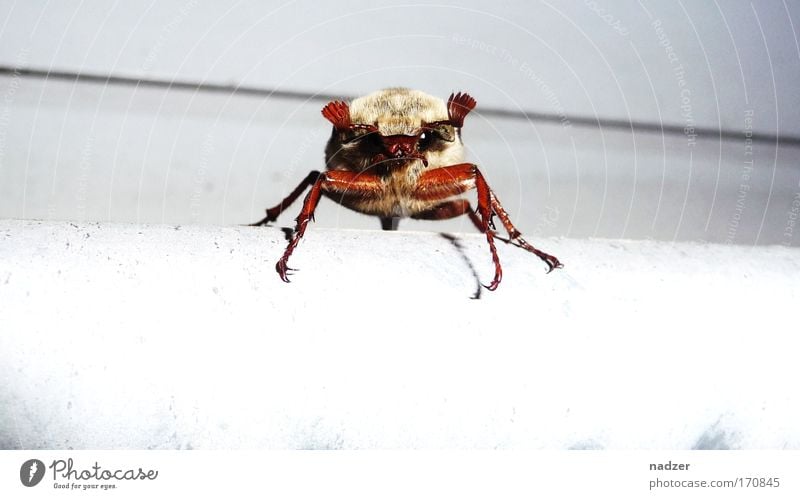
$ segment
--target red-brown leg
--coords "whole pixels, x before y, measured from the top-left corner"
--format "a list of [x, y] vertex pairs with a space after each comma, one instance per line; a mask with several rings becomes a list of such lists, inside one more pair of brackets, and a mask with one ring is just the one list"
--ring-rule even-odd
[[[411, 215], [411, 218], [423, 220], [443, 220], [455, 218], [464, 214], [467, 214], [474, 226], [480, 231], [482, 230], [482, 222], [468, 200], [464, 199], [458, 199], [456, 200], [446, 201], [426, 211]], [[510, 243], [523, 249], [529, 249], [513, 240], [509, 238], [498, 235], [490, 221], [490, 227], [494, 232], [494, 238], [502, 241], [506, 243]], [[517, 231], [517, 238], [519, 234]]]
[[295, 270], [288, 267], [288, 260], [299, 241], [303, 236], [309, 221], [312, 219], [321, 194], [321, 187], [324, 180], [324, 175], [319, 175], [305, 199], [300, 213], [296, 219], [297, 225], [288, 245], [282, 256], [276, 264], [276, 270], [284, 282], [290, 282], [288, 275], [289, 271]]
[[480, 221], [477, 217], [472, 209], [468, 200], [464, 199], [455, 199], [457, 200], [446, 201], [439, 204], [428, 210], [417, 213], [411, 215], [411, 218], [422, 220], [443, 220], [455, 218], [464, 214], [470, 214], [470, 219], [479, 225]]
[[492, 212], [491, 201], [491, 192], [482, 175], [475, 165], [466, 163], [436, 169], [425, 172], [418, 180], [418, 186], [415, 192], [415, 196], [421, 199], [442, 199], [465, 192], [472, 188], [476, 188], [478, 201], [479, 230], [485, 233], [495, 268], [495, 274], [489, 285], [483, 285], [490, 290], [494, 291], [502, 280], [502, 269], [494, 242], [494, 232], [490, 229]]
[[353, 195], [367, 197], [378, 196], [382, 193], [384, 188], [379, 177], [368, 173], [356, 173], [344, 171], [329, 171], [318, 175], [305, 199], [300, 213], [296, 219], [296, 228], [284, 253], [276, 264], [276, 270], [284, 282], [290, 282], [288, 278], [289, 271], [295, 270], [288, 267], [288, 260], [300, 240], [303, 236], [309, 221], [313, 219], [315, 210], [322, 193], [331, 194]]
[[488, 185], [479, 170], [475, 167], [475, 181], [478, 197], [478, 208], [477, 210], [482, 222], [481, 231], [485, 232], [495, 267], [495, 275], [491, 283], [485, 287], [491, 291], [495, 290], [499, 284], [502, 278], [502, 269], [496, 249], [494, 241], [494, 232], [490, 229], [492, 213], [491, 202], [491, 192]]
[[514, 244], [536, 255], [548, 265], [548, 272], [563, 266], [556, 257], [540, 251], [522, 238], [520, 233], [512, 224], [508, 215], [476, 166], [471, 164], [460, 164], [429, 171], [420, 177], [415, 195], [423, 199], [440, 199], [460, 194], [474, 187], [478, 192], [478, 204], [477, 217], [466, 200], [457, 200], [439, 205], [428, 212], [423, 212], [422, 216], [448, 218], [448, 215], [457, 216], [463, 213], [469, 213], [472, 221], [480, 231], [486, 233], [495, 266], [495, 277], [487, 288], [491, 290], [495, 290], [502, 277], [502, 271], [493, 240], [496, 235], [493, 231], [492, 216], [497, 213], [509, 235], [509, 240], [500, 239]]
[[[443, 220], [455, 218], [466, 213], [471, 221], [478, 230], [482, 230], [482, 223], [476, 212], [471, 206], [469, 201], [465, 199], [458, 199], [456, 200], [446, 201], [429, 210], [412, 215], [411, 218], [423, 220]], [[495, 238], [504, 239], [498, 237], [495, 232]]]
[[536, 255], [548, 265], [548, 273], [557, 268], [563, 268], [563, 264], [554, 256], [548, 254], [536, 248], [521, 237], [521, 234], [513, 225], [507, 213], [497, 199], [493, 192], [491, 192], [491, 202], [494, 213], [496, 213], [508, 233], [510, 241], [514, 243], [518, 246]]
[[314, 184], [320, 175], [320, 171], [311, 171], [303, 181], [279, 204], [266, 210], [266, 216], [261, 220], [249, 226], [262, 226], [270, 222], [276, 221], [279, 215], [286, 209], [310, 186]]

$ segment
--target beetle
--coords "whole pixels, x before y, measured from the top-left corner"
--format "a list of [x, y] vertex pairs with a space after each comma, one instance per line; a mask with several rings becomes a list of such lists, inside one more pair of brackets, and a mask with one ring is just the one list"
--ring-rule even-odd
[[[464, 162], [464, 148], [461, 133], [465, 117], [476, 107], [476, 100], [466, 93], [452, 93], [446, 102], [420, 91], [403, 88], [388, 88], [353, 100], [350, 104], [338, 100], [330, 102], [322, 109], [322, 115], [334, 126], [325, 150], [326, 168], [324, 172], [313, 171], [279, 204], [266, 210], [266, 217], [251, 225], [260, 226], [272, 222], [309, 187], [293, 233], [283, 254], [276, 264], [276, 270], [282, 280], [288, 282], [292, 270], [288, 265], [288, 260], [302, 237], [322, 195], [346, 207], [365, 214], [379, 217], [383, 230], [396, 230], [400, 219], [405, 217], [427, 220], [443, 220], [466, 214], [487, 239], [495, 269], [493, 280], [483, 287], [494, 291], [502, 280], [502, 269], [495, 245], [495, 238], [511, 243], [536, 255], [548, 265], [548, 272], [564, 266], [556, 257], [539, 250], [526, 241], [512, 223], [507, 213], [475, 164]], [[472, 189], [477, 190], [477, 210], [473, 209], [467, 199], [457, 197]], [[496, 214], [508, 234], [508, 239], [496, 235], [493, 218]]]

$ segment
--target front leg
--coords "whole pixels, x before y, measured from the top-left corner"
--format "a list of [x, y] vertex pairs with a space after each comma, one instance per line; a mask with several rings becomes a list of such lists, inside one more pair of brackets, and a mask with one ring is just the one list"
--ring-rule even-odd
[[318, 175], [305, 199], [300, 213], [296, 219], [296, 228], [284, 253], [276, 264], [276, 270], [284, 282], [290, 282], [288, 276], [293, 269], [288, 267], [288, 259], [303, 236], [309, 221], [313, 219], [314, 213], [322, 193], [330, 196], [334, 195], [370, 198], [378, 198], [384, 191], [384, 185], [379, 177], [370, 173], [357, 173], [346, 171], [328, 171]]
[[508, 233], [510, 239], [516, 242], [518, 246], [537, 255], [548, 264], [549, 270], [562, 267], [557, 258], [540, 251], [522, 239], [520, 232], [512, 225], [509, 217], [486, 182], [484, 177], [475, 165], [465, 163], [427, 171], [419, 178], [415, 196], [420, 199], [431, 200], [446, 199], [463, 193], [473, 188], [477, 189], [478, 199], [477, 217], [466, 201], [443, 202], [428, 213], [419, 214], [418, 218], [448, 218], [464, 213], [468, 213], [478, 229], [486, 234], [495, 268], [495, 276], [489, 285], [484, 287], [490, 290], [495, 290], [502, 279], [502, 270], [495, 246], [492, 216], [497, 213]]
[[252, 226], [262, 226], [270, 222], [276, 221], [279, 215], [287, 208], [310, 186], [314, 185], [320, 175], [320, 171], [311, 171], [295, 189], [279, 204], [266, 210], [266, 216], [261, 220], [249, 225]]
[[495, 274], [490, 284], [483, 286], [492, 291], [497, 288], [502, 279], [502, 269], [494, 242], [494, 232], [490, 229], [492, 212], [491, 205], [491, 191], [483, 176], [475, 165], [464, 163], [427, 171], [419, 177], [414, 195], [419, 199], [428, 200], [442, 200], [465, 192], [473, 188], [477, 190], [478, 203], [479, 229], [485, 233], [495, 268]]

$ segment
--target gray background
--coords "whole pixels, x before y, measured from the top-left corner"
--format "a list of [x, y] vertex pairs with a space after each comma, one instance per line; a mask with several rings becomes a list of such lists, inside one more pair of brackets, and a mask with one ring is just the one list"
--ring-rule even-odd
[[[800, 55], [795, 26], [800, 25], [800, 8], [796, 3], [608, 1], [567, 2], [327, 2], [213, 2], [191, 1], [125, 2], [0, 2], [0, 65], [7, 69], [0, 77], [0, 218], [232, 225], [256, 221], [310, 170], [323, 168], [322, 152], [330, 126], [319, 114], [325, 95], [357, 96], [387, 86], [411, 86], [445, 98], [452, 90], [468, 90], [479, 102], [463, 131], [470, 159], [479, 164], [520, 229], [528, 234], [797, 245], [791, 203], [800, 203], [800, 109], [796, 84], [800, 79]], [[271, 96], [85, 81], [44, 75], [50, 71], [237, 86], [278, 91]], [[316, 217], [319, 227], [377, 228], [378, 222], [323, 200]], [[400, 228], [471, 231], [467, 220], [406, 223]], [[703, 132], [695, 140], [680, 130], [688, 126]], [[290, 226], [296, 206], [278, 222]], [[756, 137], [751, 148], [744, 134], [752, 129]]]

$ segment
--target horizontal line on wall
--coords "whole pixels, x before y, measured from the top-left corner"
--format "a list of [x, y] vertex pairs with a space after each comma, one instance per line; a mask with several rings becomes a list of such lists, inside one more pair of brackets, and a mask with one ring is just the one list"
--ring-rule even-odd
[[[190, 81], [132, 77], [94, 73], [81, 73], [66, 71], [57, 71], [29, 68], [17, 68], [0, 65], [0, 75], [17, 75], [21, 77], [62, 80], [75, 82], [185, 90], [200, 92], [233, 94], [238, 95], [326, 102], [339, 99], [344, 100], [352, 99], [352, 96], [264, 88], [251, 86]], [[674, 135], [685, 135], [684, 126], [676, 124], [663, 124], [655, 122], [594, 117], [574, 115], [570, 116], [522, 110], [516, 111], [502, 108], [480, 107], [481, 115], [559, 124], [568, 122], [575, 126], [627, 130], [639, 133], [656, 133]], [[741, 140], [744, 136], [744, 132], [740, 130], [701, 128], [695, 127], [694, 132], [698, 139]], [[751, 137], [753, 141], [759, 142], [778, 143], [784, 145], [800, 145], [800, 137], [753, 132]]]

